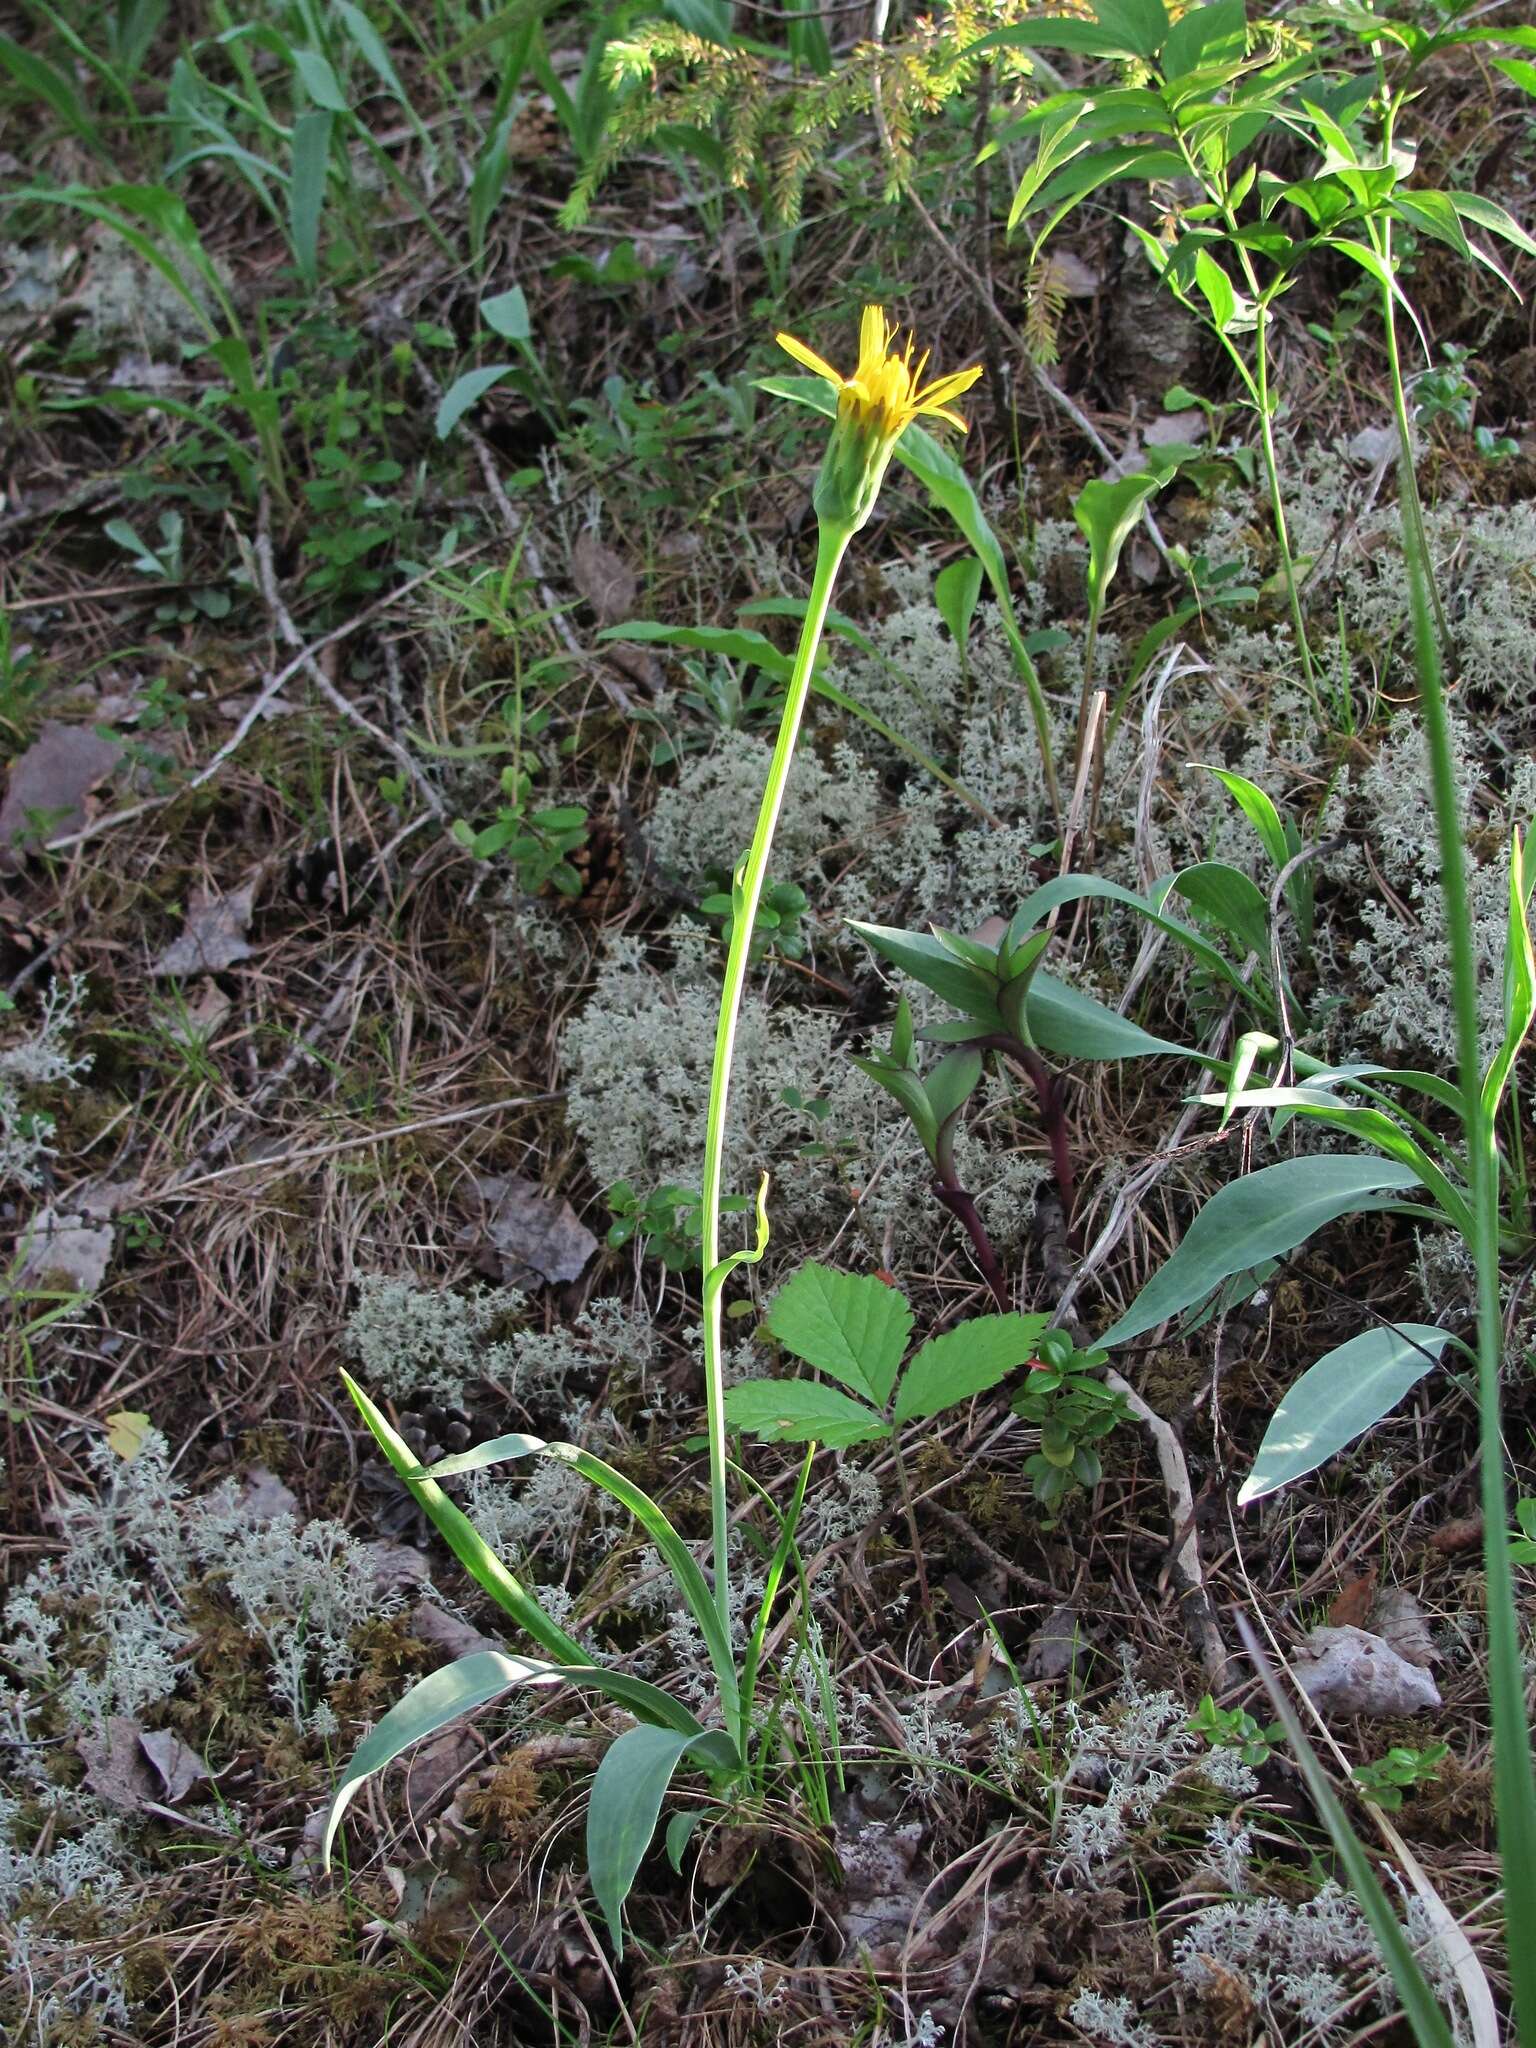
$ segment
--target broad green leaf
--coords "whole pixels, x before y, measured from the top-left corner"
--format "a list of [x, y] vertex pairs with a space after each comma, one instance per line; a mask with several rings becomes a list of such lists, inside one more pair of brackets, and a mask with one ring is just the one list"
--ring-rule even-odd
[[525, 294], [521, 286], [514, 286], [481, 302], [478, 312], [483, 323], [503, 338], [520, 343], [529, 341], [531, 337], [531, 322]]
[[925, 1092], [940, 1131], [958, 1114], [981, 1079], [983, 1064], [980, 1052], [969, 1048], [958, 1048], [940, 1059], [927, 1078]]
[[1239, 62], [1246, 55], [1247, 29], [1245, 0], [1209, 0], [1209, 4], [1191, 6], [1174, 26], [1162, 49], [1161, 68], [1171, 85], [1199, 69]]
[[620, 640], [677, 646], [716, 654], [747, 662], [780, 681], [787, 681], [793, 666], [792, 660], [763, 635], [749, 629], [737, 627], [702, 626], [692, 627], [667, 625], [656, 621], [632, 620], [602, 630], [597, 637], [599, 641]]
[[1094, 614], [1101, 610], [1118, 567], [1124, 545], [1139, 520], [1146, 504], [1162, 487], [1163, 479], [1150, 473], [1140, 472], [1113, 480], [1095, 479], [1084, 486], [1073, 505], [1073, 517], [1089, 543], [1089, 560], [1087, 579], [1089, 605]]
[[1394, 1196], [1420, 1184], [1419, 1173], [1394, 1161], [1358, 1155], [1324, 1155], [1287, 1159], [1234, 1180], [1214, 1194], [1195, 1217], [1178, 1247], [1117, 1321], [1095, 1341], [1108, 1350], [1146, 1332], [1197, 1301], [1232, 1274], [1288, 1252], [1343, 1214], [1391, 1207]]
[[996, 1385], [1009, 1372], [1030, 1360], [1048, 1323], [1048, 1315], [997, 1314], [975, 1318], [927, 1342], [916, 1353], [903, 1377], [893, 1412], [896, 1423], [932, 1416]]
[[999, 1031], [1004, 1027], [996, 1005], [996, 982], [958, 959], [932, 934], [875, 926], [850, 919], [849, 926], [888, 962], [911, 976], [986, 1029]]
[[1266, 1497], [1314, 1470], [1389, 1413], [1424, 1376], [1435, 1368], [1452, 1335], [1434, 1326], [1406, 1323], [1373, 1328], [1335, 1347], [1300, 1376], [1276, 1410], [1265, 1433], [1252, 1470], [1236, 1497], [1240, 1506]]
[[1032, 978], [1025, 1008], [1034, 1045], [1061, 1058], [1095, 1061], [1134, 1059], [1159, 1054], [1185, 1058], [1201, 1057], [1174, 1043], [1157, 1037], [1088, 994], [1063, 983], [1041, 969]]
[[297, 115], [292, 126], [289, 223], [296, 265], [304, 282], [313, 288], [318, 278], [318, 241], [328, 173], [333, 115], [324, 109], [310, 108]]
[[1530, 95], [1536, 96], [1536, 65], [1525, 59], [1493, 59], [1493, 67], [1508, 77]]
[[1204, 247], [1197, 250], [1195, 258], [1195, 282], [1210, 310], [1212, 321], [1218, 334], [1226, 334], [1233, 324], [1238, 311], [1238, 296], [1230, 279]]
[[1116, 50], [1132, 56], [1155, 59], [1169, 35], [1169, 19], [1162, 0], [1092, 0], [1094, 16]]
[[969, 554], [947, 565], [935, 579], [934, 601], [963, 657], [968, 642], [970, 627], [978, 599], [983, 575], [982, 564], [976, 555]]
[[[367, 1778], [388, 1765], [411, 1746], [512, 1687], [526, 1683], [560, 1683], [566, 1675], [557, 1665], [494, 1651], [482, 1651], [463, 1657], [420, 1680], [385, 1714], [359, 1746], [337, 1786], [328, 1811], [321, 1843], [322, 1866], [328, 1870], [335, 1836], [348, 1805]], [[672, 1740], [687, 1740], [667, 1732]]]
[[622, 1908], [654, 1835], [661, 1804], [676, 1768], [689, 1751], [703, 1749], [715, 1739], [709, 1730], [690, 1735], [642, 1724], [617, 1736], [600, 1762], [589, 1796], [586, 1837], [588, 1865], [593, 1891], [608, 1923], [617, 1959], [623, 1954]]
[[913, 1315], [903, 1294], [874, 1276], [842, 1273], [812, 1261], [801, 1267], [775, 1297], [767, 1318], [767, 1329], [789, 1350], [815, 1368], [828, 1373], [883, 1411], [910, 1336]]
[[[1272, 800], [1262, 788], [1240, 774], [1207, 764], [1197, 764], [1220, 778], [1254, 829], [1277, 872], [1283, 871], [1300, 847], [1281, 820]], [[1313, 891], [1310, 867], [1304, 866], [1294, 872], [1286, 886], [1286, 895], [1295, 916], [1303, 945], [1310, 947], [1314, 922]]]
[[420, 1461], [361, 1387], [343, 1370], [342, 1381], [379, 1446], [413, 1498], [478, 1584], [537, 1642], [561, 1664], [584, 1665], [588, 1653], [550, 1618], [476, 1531], [470, 1521], [434, 1480], [412, 1476], [420, 1472]]
[[915, 1072], [878, 1058], [853, 1055], [852, 1062], [895, 1099], [911, 1123], [925, 1151], [932, 1159], [937, 1146], [938, 1120], [921, 1079]]
[[1178, 872], [1172, 879], [1170, 893], [1176, 893], [1231, 935], [1243, 948], [1267, 962], [1270, 936], [1267, 902], [1250, 877], [1222, 862], [1201, 862]]
[[516, 367], [510, 363], [497, 363], [464, 373], [445, 392], [439, 404], [434, 423], [438, 440], [445, 439], [468, 411], [497, 383]]
[[726, 1389], [725, 1414], [731, 1425], [763, 1441], [819, 1442], [836, 1449], [887, 1435], [890, 1428], [880, 1415], [836, 1387], [806, 1379], [744, 1380]]

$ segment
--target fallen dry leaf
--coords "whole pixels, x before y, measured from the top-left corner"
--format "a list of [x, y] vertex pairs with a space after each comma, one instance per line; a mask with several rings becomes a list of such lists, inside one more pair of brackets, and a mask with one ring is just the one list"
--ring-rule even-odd
[[1369, 1618], [1369, 1627], [1408, 1662], [1423, 1669], [1431, 1669], [1441, 1655], [1434, 1642], [1425, 1610], [1412, 1594], [1402, 1589], [1390, 1588], [1383, 1591], [1374, 1603]]
[[226, 896], [196, 891], [189, 902], [184, 929], [153, 965], [150, 972], [158, 977], [216, 973], [250, 957], [253, 950], [245, 940], [254, 907], [255, 883], [251, 882]]
[[484, 1636], [469, 1623], [426, 1601], [421, 1601], [411, 1612], [410, 1633], [418, 1640], [445, 1652], [455, 1659], [478, 1652], [505, 1650], [502, 1641]]
[[113, 769], [122, 755], [121, 744], [88, 726], [73, 726], [50, 720], [30, 747], [12, 763], [5, 798], [0, 804], [0, 872], [14, 872], [22, 866], [24, 855], [47, 840], [74, 831], [85, 821], [88, 795]]
[[237, 1511], [250, 1523], [260, 1525], [286, 1514], [298, 1515], [299, 1506], [298, 1497], [279, 1477], [266, 1467], [258, 1464], [247, 1469], [242, 1478], [236, 1501]]
[[1312, 1630], [1292, 1664], [1296, 1682], [1320, 1710], [1369, 1715], [1411, 1714], [1439, 1707], [1442, 1701], [1431, 1674], [1403, 1658], [1384, 1638], [1356, 1627], [1319, 1627]]
[[16, 1279], [23, 1285], [89, 1295], [95, 1293], [105, 1279], [116, 1235], [110, 1224], [90, 1222], [78, 1215], [61, 1215], [46, 1206], [32, 1218], [20, 1241], [21, 1263]]
[[78, 1738], [74, 1747], [87, 1766], [83, 1782], [107, 1805], [122, 1813], [137, 1813], [155, 1790], [141, 1746], [142, 1729], [137, 1721], [128, 1716], [111, 1716], [103, 1732]]
[[140, 1411], [117, 1410], [106, 1418], [106, 1436], [109, 1447], [115, 1455], [125, 1462], [131, 1462], [142, 1449], [151, 1427], [151, 1419], [148, 1414]]
[[1337, 1628], [1349, 1627], [1364, 1628], [1369, 1618], [1376, 1591], [1379, 1573], [1374, 1565], [1354, 1579], [1345, 1583], [1327, 1610], [1329, 1624]]
[[1435, 1530], [1429, 1538], [1430, 1547], [1441, 1554], [1454, 1555], [1477, 1548], [1482, 1544], [1484, 1532], [1484, 1520], [1481, 1513], [1448, 1521]]
[[504, 1284], [528, 1289], [541, 1283], [556, 1285], [577, 1279], [599, 1244], [595, 1236], [581, 1223], [567, 1201], [551, 1198], [535, 1183], [519, 1177], [477, 1176], [474, 1184], [486, 1206], [484, 1222], [461, 1231], [459, 1243], [478, 1246], [482, 1266]]
[[579, 592], [592, 606], [602, 625], [611, 625], [632, 617], [638, 594], [638, 582], [631, 569], [587, 528], [578, 536], [572, 551], [571, 568], [572, 578]]
[[165, 1801], [177, 1805], [198, 1782], [210, 1779], [212, 1775], [195, 1752], [171, 1730], [141, 1731], [138, 1738], [140, 1747], [162, 1781]]

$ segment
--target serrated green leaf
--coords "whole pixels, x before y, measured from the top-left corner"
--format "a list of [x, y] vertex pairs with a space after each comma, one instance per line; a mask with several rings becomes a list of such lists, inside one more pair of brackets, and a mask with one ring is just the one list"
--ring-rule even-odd
[[889, 1425], [868, 1406], [833, 1386], [808, 1380], [742, 1380], [726, 1390], [725, 1413], [730, 1424], [764, 1442], [818, 1442], [836, 1449], [888, 1435]]
[[913, 1314], [903, 1294], [874, 1276], [839, 1272], [813, 1261], [804, 1265], [776, 1295], [767, 1319], [768, 1330], [789, 1350], [816, 1369], [827, 1372], [883, 1411], [910, 1336]]
[[1009, 1372], [1031, 1359], [1050, 1318], [1043, 1314], [1022, 1315], [1009, 1313], [977, 1317], [929, 1341], [918, 1350], [902, 1378], [894, 1409], [896, 1423], [932, 1416], [996, 1385]]

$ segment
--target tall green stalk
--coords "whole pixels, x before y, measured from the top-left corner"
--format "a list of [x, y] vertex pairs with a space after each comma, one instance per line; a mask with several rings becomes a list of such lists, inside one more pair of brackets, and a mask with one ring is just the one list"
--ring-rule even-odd
[[[1494, 1120], [1482, 1100], [1476, 974], [1463, 842], [1425, 527], [1413, 463], [1411, 430], [1390, 290], [1382, 290], [1383, 318], [1400, 452], [1401, 525], [1448, 930], [1454, 1024], [1472, 1207], [1470, 1247], [1476, 1265], [1481, 1498], [1485, 1529], [1485, 1594], [1489, 1651], [1497, 1838], [1506, 1893], [1507, 1946], [1518, 2040], [1536, 2043], [1536, 1943], [1531, 1940], [1530, 1913], [1536, 1890], [1536, 1784], [1527, 1716], [1519, 1617], [1508, 1545], [1508, 1511], [1500, 1420], [1502, 1327], [1499, 1258], [1499, 1164]], [[1377, 229], [1378, 249], [1391, 275], [1391, 224], [1383, 215]]]
[[821, 522], [811, 590], [750, 849], [735, 881], [732, 928], [718, 1018], [708, 1104], [702, 1188], [703, 1350], [711, 1485], [711, 1524], [715, 1602], [725, 1629], [730, 1626], [723, 1361], [723, 1290], [729, 1269], [720, 1262], [720, 1223], [726, 1126], [734, 1049], [749, 968], [752, 941], [768, 872], [769, 856], [787, 788], [791, 764], [836, 577], [855, 528]]

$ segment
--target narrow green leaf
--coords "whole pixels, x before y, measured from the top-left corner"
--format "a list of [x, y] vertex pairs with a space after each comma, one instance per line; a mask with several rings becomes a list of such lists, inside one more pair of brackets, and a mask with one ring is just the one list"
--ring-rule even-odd
[[414, 1476], [420, 1471], [419, 1460], [372, 1400], [346, 1372], [341, 1373], [343, 1384], [393, 1469], [472, 1577], [536, 1642], [561, 1664], [585, 1665], [588, 1653], [550, 1618], [478, 1534], [466, 1516], [433, 1479]]
[[1270, 1420], [1252, 1469], [1236, 1497], [1240, 1506], [1262, 1499], [1316, 1469], [1389, 1413], [1424, 1376], [1435, 1369], [1451, 1334], [1434, 1326], [1406, 1323], [1373, 1328], [1333, 1348], [1295, 1381]]
[[1119, 1319], [1095, 1341], [1108, 1350], [1163, 1323], [1203, 1297], [1232, 1274], [1287, 1253], [1343, 1214], [1392, 1206], [1393, 1196], [1420, 1184], [1419, 1173], [1394, 1161], [1358, 1155], [1337, 1154], [1287, 1159], [1234, 1180], [1214, 1194], [1195, 1217], [1179, 1246]]
[[497, 363], [462, 374], [446, 391], [439, 404], [434, 424], [438, 440], [445, 439], [468, 411], [502, 378], [516, 367], [510, 363]]
[[641, 1525], [668, 1566], [705, 1639], [722, 1695], [728, 1702], [735, 1691], [735, 1661], [711, 1589], [694, 1556], [657, 1502], [632, 1480], [592, 1452], [573, 1444], [512, 1432], [438, 1461], [420, 1475], [430, 1482], [484, 1468], [493, 1464], [535, 1455], [569, 1466], [628, 1510]]
[[806, 1379], [743, 1380], [726, 1389], [725, 1414], [731, 1425], [765, 1442], [818, 1442], [836, 1449], [888, 1435], [888, 1424], [869, 1407], [836, 1387]]
[[328, 1870], [335, 1836], [348, 1805], [367, 1778], [393, 1761], [409, 1747], [510, 1688], [519, 1684], [559, 1682], [563, 1675], [558, 1667], [545, 1662], [493, 1651], [483, 1651], [461, 1658], [418, 1681], [379, 1721], [358, 1748], [336, 1787], [327, 1815], [321, 1843], [322, 1866]]
[[1512, 836], [1503, 977], [1505, 1031], [1485, 1077], [1482, 1090], [1482, 1113], [1491, 1123], [1496, 1114], [1515, 1061], [1536, 1017], [1536, 954], [1533, 950], [1528, 914], [1530, 883], [1526, 876], [1526, 852], [1518, 829]]
[[709, 652], [748, 662], [777, 680], [787, 682], [794, 663], [763, 635], [741, 627], [700, 626], [694, 627], [666, 625], [656, 621], [632, 620], [603, 629], [597, 636], [599, 641], [620, 640], [675, 646]]
[[318, 280], [318, 242], [328, 174], [333, 115], [324, 109], [310, 108], [296, 116], [292, 129], [289, 204], [289, 225], [296, 265], [305, 284], [313, 288]]
[[333, 69], [328, 60], [316, 50], [291, 50], [292, 61], [306, 91], [317, 107], [342, 115], [350, 114], [350, 106]]
[[1030, 1360], [1049, 1321], [1048, 1315], [999, 1314], [977, 1317], [929, 1341], [918, 1350], [902, 1378], [893, 1413], [898, 1424], [936, 1414], [994, 1386], [1011, 1371]]
[[913, 1314], [903, 1294], [874, 1276], [842, 1273], [813, 1261], [802, 1266], [774, 1298], [766, 1326], [787, 1349], [818, 1370], [827, 1372], [883, 1411], [910, 1336]]
[[66, 76], [44, 58], [19, 44], [8, 35], [0, 35], [0, 63], [24, 91], [47, 106], [73, 135], [101, 155], [111, 158], [98, 127]]

